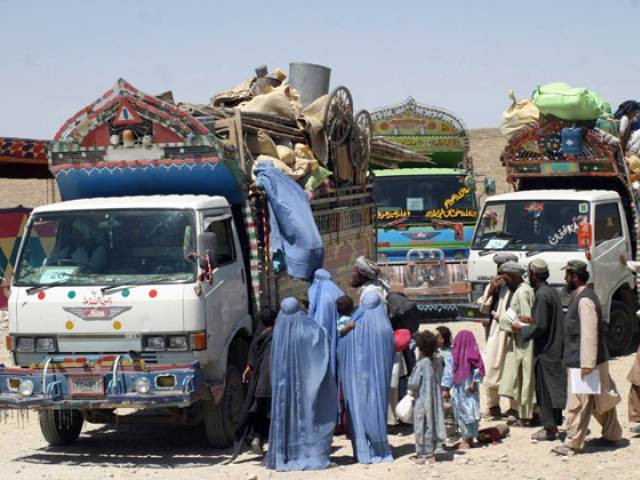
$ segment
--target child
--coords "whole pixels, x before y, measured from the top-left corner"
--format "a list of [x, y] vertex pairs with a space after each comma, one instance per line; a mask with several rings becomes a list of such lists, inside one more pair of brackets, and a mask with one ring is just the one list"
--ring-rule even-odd
[[416, 457], [415, 462], [420, 465], [427, 463], [433, 463], [435, 459], [434, 452], [446, 438], [441, 386], [442, 364], [435, 354], [437, 347], [437, 338], [433, 333], [426, 331], [415, 334], [415, 341], [422, 358], [415, 366], [408, 382], [408, 389], [415, 398], [413, 413], [413, 421], [416, 446]]
[[444, 403], [443, 404], [448, 439], [452, 440], [457, 434], [455, 416], [451, 402], [450, 391], [453, 385], [452, 381], [453, 375], [452, 337], [451, 332], [447, 327], [443, 326], [437, 327], [438, 354], [443, 364], [443, 371], [441, 384]]
[[352, 298], [347, 295], [339, 297], [336, 301], [336, 305], [339, 316], [337, 323], [337, 329], [341, 336], [345, 335], [347, 333], [354, 328], [354, 324], [351, 320], [351, 316], [353, 312], [354, 308], [354, 303]]
[[484, 366], [478, 346], [472, 332], [463, 329], [455, 336], [453, 352], [453, 373], [451, 394], [454, 412], [463, 440], [459, 447], [463, 449], [472, 448], [474, 439], [478, 436], [480, 417], [479, 385], [485, 373]]
[[242, 383], [248, 384], [246, 397], [243, 405], [237, 430], [233, 454], [229, 464], [241, 453], [245, 446], [245, 442], [249, 442], [253, 452], [259, 455], [263, 455], [263, 447], [268, 438], [271, 412], [271, 393], [270, 360], [273, 332], [276, 316], [275, 311], [263, 306], [259, 314], [263, 329], [252, 341], [249, 350], [247, 365], [242, 375]]

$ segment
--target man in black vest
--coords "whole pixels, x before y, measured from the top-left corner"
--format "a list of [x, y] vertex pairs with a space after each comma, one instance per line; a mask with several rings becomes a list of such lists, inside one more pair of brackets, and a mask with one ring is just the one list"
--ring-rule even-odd
[[[567, 436], [564, 444], [551, 450], [560, 455], [572, 455], [582, 450], [591, 415], [602, 425], [602, 437], [598, 442], [603, 445], [615, 445], [622, 437], [622, 429], [617, 418], [616, 405], [621, 401], [609, 372], [608, 365], [609, 355], [605, 339], [606, 331], [606, 324], [603, 320], [600, 303], [594, 291], [586, 285], [589, 278], [588, 266], [584, 261], [572, 260], [564, 267], [567, 286], [572, 293], [572, 299], [565, 317], [564, 362], [569, 371], [566, 426]], [[600, 394], [573, 393], [571, 375], [586, 376], [595, 371], [599, 372]]]
[[534, 364], [536, 397], [541, 421], [544, 428], [532, 435], [532, 439], [538, 441], [554, 441], [558, 436], [558, 428], [562, 423], [562, 412], [566, 404], [566, 373], [563, 367], [564, 326], [564, 317], [561, 300], [557, 291], [548, 285], [547, 280], [549, 276], [548, 264], [539, 257], [528, 264], [529, 282], [535, 291], [535, 295], [531, 318], [520, 318], [523, 324], [515, 323], [511, 329], [519, 331], [522, 339], [526, 341], [532, 339], [534, 344]]

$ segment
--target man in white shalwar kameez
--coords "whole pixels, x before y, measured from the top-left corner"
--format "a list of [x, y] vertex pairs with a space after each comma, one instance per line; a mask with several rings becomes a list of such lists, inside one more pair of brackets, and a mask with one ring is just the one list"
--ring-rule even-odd
[[[480, 312], [489, 316], [488, 336], [486, 341], [485, 354], [485, 376], [483, 380], [483, 384], [485, 395], [485, 403], [490, 416], [497, 419], [501, 417], [499, 389], [507, 351], [508, 334], [500, 329], [497, 319], [505, 312], [511, 298], [512, 293], [505, 284], [500, 267], [508, 261], [518, 261], [517, 255], [505, 253], [495, 255], [493, 259], [497, 266], [497, 274], [486, 288], [483, 295], [478, 301]], [[515, 410], [515, 402], [510, 399], [510, 413]]]

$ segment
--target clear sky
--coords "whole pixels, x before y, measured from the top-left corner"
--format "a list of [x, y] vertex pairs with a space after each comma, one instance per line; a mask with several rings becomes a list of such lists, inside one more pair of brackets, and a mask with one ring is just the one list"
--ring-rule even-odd
[[314, 1], [180, 1], [0, 0], [0, 136], [48, 138], [72, 115], [112, 86], [119, 76], [152, 95], [172, 88], [177, 100], [204, 103], [210, 96], [250, 76], [255, 66], [262, 64], [287, 70], [290, 60], [318, 63], [332, 67], [332, 87], [343, 83], [352, 90], [356, 107], [370, 109], [400, 102], [410, 95], [422, 102], [437, 105], [460, 115], [469, 128], [496, 127], [507, 104], [506, 91], [512, 88], [518, 97], [529, 96], [537, 84], [559, 81], [594, 89], [615, 106], [626, 98], [640, 98], [640, 63], [639, 46], [640, 0], [549, 0], [527, 1], [508, 0]]

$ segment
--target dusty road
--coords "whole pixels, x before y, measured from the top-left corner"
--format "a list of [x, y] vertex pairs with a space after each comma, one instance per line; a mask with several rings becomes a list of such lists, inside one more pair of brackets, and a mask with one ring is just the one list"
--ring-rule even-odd
[[[532, 443], [529, 439], [532, 430], [513, 428], [509, 438], [499, 444], [445, 457], [434, 466], [418, 467], [409, 460], [414, 451], [413, 437], [410, 433], [390, 437], [395, 459], [394, 463], [368, 466], [352, 464], [350, 445], [341, 437], [336, 437], [332, 457], [337, 466], [321, 472], [279, 474], [265, 470], [253, 455], [245, 454], [232, 466], [221, 465], [229, 455], [229, 451], [213, 451], [207, 447], [203, 432], [194, 428], [138, 426], [107, 427], [90, 425], [85, 427], [77, 444], [64, 448], [48, 448], [41, 436], [36, 413], [21, 421], [14, 416], [0, 422], [0, 479], [133, 479], [137, 478], [170, 479], [211, 479], [292, 478], [373, 479], [392, 478], [396, 479], [443, 478], [454, 480], [493, 480], [504, 477], [532, 480], [561, 478], [565, 480], [608, 478], [619, 480], [640, 478], [640, 437], [631, 438], [628, 432], [626, 397], [628, 386], [625, 378], [633, 360], [633, 354], [612, 361], [611, 372], [624, 399], [618, 407], [618, 412], [626, 437], [620, 448], [602, 450], [588, 444], [584, 454], [568, 459], [562, 459], [550, 454], [551, 443]], [[480, 327], [473, 324], [462, 323], [448, 326], [454, 330], [467, 327], [477, 332], [477, 338], [483, 338]], [[598, 437], [600, 431], [595, 420], [591, 426], [592, 438]], [[7, 356], [3, 346], [0, 361], [7, 361]]]

